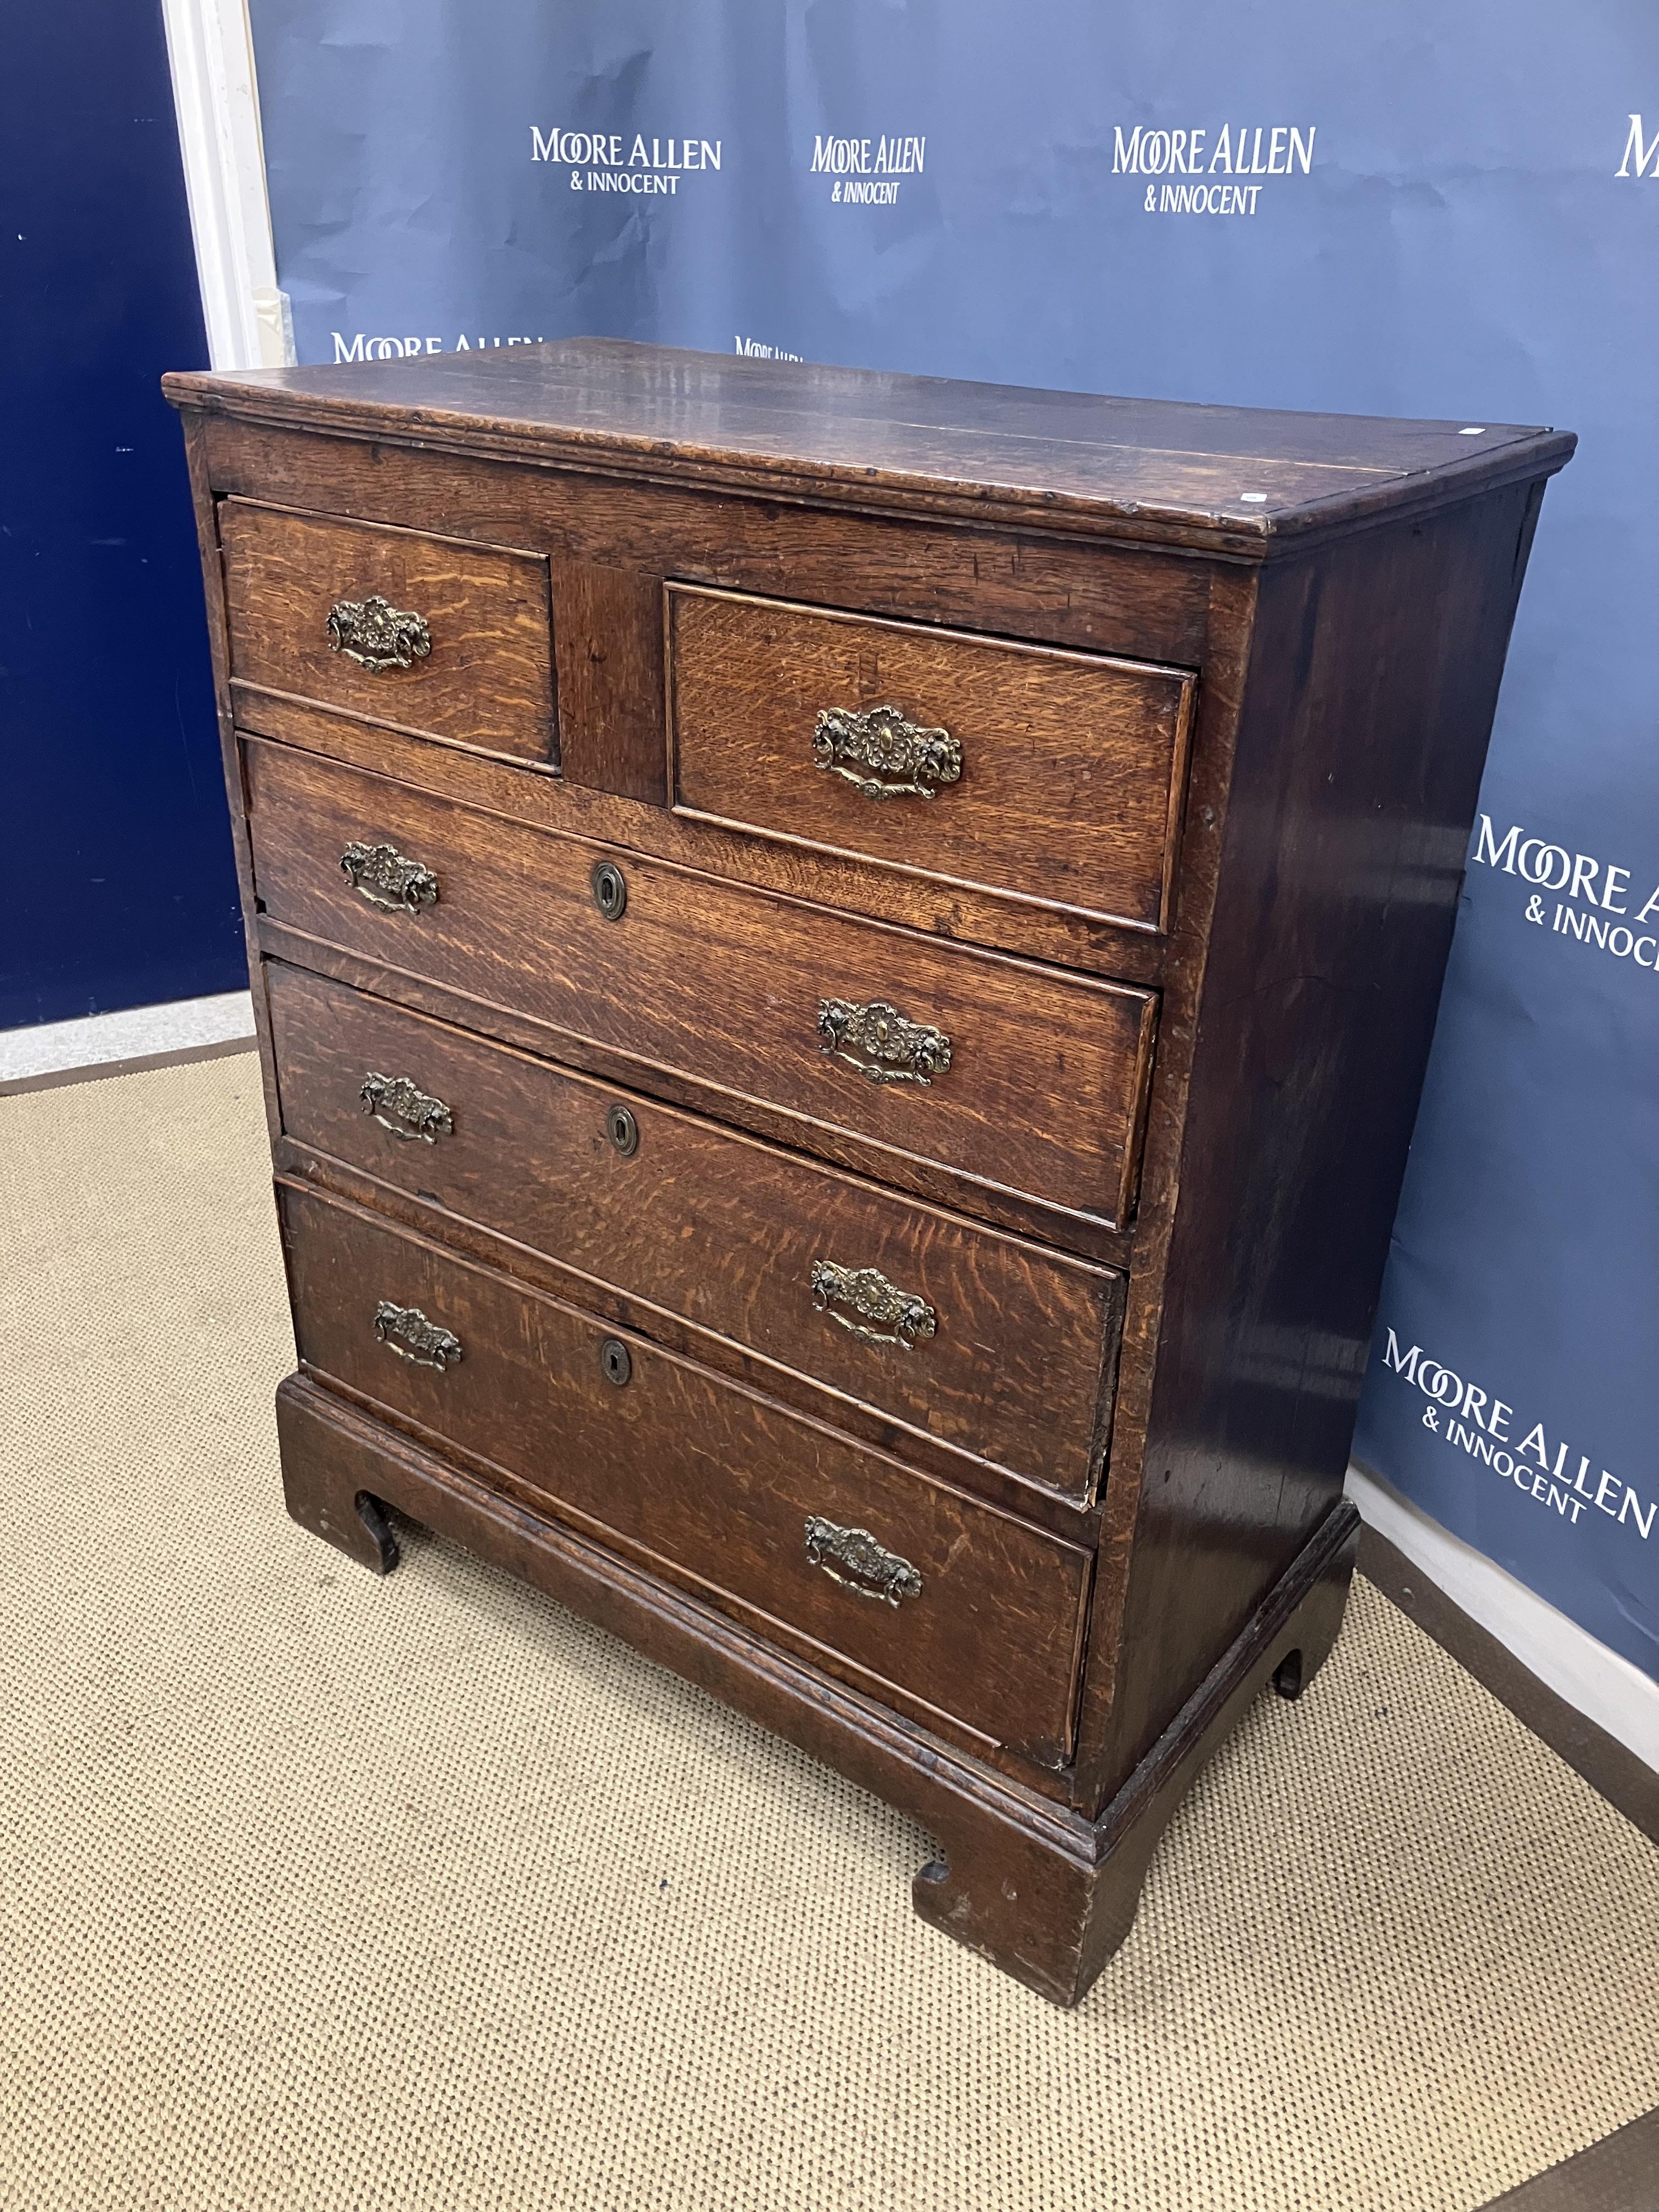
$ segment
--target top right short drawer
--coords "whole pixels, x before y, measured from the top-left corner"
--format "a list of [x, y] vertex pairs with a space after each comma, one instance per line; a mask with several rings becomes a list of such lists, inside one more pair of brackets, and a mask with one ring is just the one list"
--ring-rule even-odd
[[671, 583], [666, 591], [673, 804], [678, 812], [872, 863], [1151, 931], [1166, 929], [1196, 677], [1178, 669]]

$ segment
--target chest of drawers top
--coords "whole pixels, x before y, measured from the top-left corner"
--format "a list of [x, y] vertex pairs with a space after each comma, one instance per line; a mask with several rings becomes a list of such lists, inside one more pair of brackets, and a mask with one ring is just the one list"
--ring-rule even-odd
[[416, 440], [426, 451], [450, 449], [651, 480], [668, 472], [717, 489], [801, 496], [866, 508], [889, 501], [959, 520], [1035, 521], [1147, 544], [1186, 545], [1258, 560], [1332, 526], [1441, 501], [1510, 476], [1559, 465], [1572, 452], [1572, 437], [1531, 426], [1328, 415], [1109, 397], [690, 352], [619, 341], [581, 339], [386, 362], [168, 377], [164, 386], [173, 401], [274, 426], [325, 423], [338, 435]]
[[[544, 771], [575, 794], [561, 820], [604, 834], [626, 821], [604, 796], [666, 811], [655, 839], [665, 857], [714, 856], [734, 873], [887, 920], [1123, 978], [1156, 982], [1173, 916], [1200, 675], [1243, 675], [1260, 569], [1386, 523], [1397, 526], [1559, 467], [1572, 441], [1535, 428], [1295, 415], [1034, 392], [586, 340], [389, 362], [168, 379], [216, 507], [228, 631], [226, 676], [240, 727], [292, 740], [307, 708], [319, 749], [348, 749], [344, 716]], [[420, 617], [421, 636], [368, 634], [386, 608]], [[480, 769], [452, 763], [444, 787], [462, 797], [487, 787]]]
[[1355, 1531], [1340, 1485], [1509, 632], [1544, 485], [1574, 441], [1540, 428], [1285, 414], [1095, 398], [577, 341], [420, 360], [167, 380], [186, 423], [301, 1369], [278, 1395], [289, 1510], [370, 1565], [392, 1556], [377, 1500], [449, 1528], [781, 1726], [957, 1841], [915, 1890], [918, 1910], [1052, 1994], [1075, 1998], [1126, 1929], [1151, 1838], [1255, 1686], [1300, 1687], [1334, 1637]]

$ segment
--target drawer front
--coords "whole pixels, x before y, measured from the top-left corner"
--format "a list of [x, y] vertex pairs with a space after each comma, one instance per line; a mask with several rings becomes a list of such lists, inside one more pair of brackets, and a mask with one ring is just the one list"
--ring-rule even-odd
[[792, 1116], [804, 1148], [817, 1149], [828, 1130], [879, 1146], [882, 1179], [913, 1187], [918, 1160], [1109, 1225], [1124, 1218], [1132, 1179], [1156, 1004], [1153, 994], [945, 944], [483, 813], [315, 757], [253, 741], [245, 746], [257, 890], [269, 917], [380, 963], [548, 1024], [651, 1069], [669, 1070], [717, 1093], [721, 1114], [740, 1120], [752, 1103]]
[[1079, 1498], [1088, 1492], [1097, 1404], [1115, 1364], [1123, 1278], [975, 1224], [692, 1115], [484, 1041], [304, 971], [273, 963], [268, 979], [283, 1128], [299, 1141], [551, 1257], [582, 1275], [684, 1318], [967, 1453]]
[[231, 497], [219, 505], [233, 681], [301, 696], [328, 708], [544, 765], [556, 764], [548, 562], [544, 557], [394, 528], [301, 514]]
[[669, 676], [676, 811], [915, 872], [1152, 928], [1164, 927], [1194, 678], [1180, 671], [671, 584], [668, 589]]
[[1067, 1747], [1090, 1564], [1089, 1554], [647, 1343], [352, 1209], [285, 1188], [283, 1211], [301, 1358], [311, 1367], [539, 1492], [563, 1516], [627, 1545], [772, 1636], [781, 1628], [878, 1693], [887, 1684], [991, 1740], [1058, 1755]]

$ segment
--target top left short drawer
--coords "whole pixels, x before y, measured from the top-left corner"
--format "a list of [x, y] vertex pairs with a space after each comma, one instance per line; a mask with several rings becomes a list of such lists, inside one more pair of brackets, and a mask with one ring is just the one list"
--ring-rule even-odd
[[337, 520], [229, 496], [218, 506], [234, 686], [300, 697], [324, 708], [556, 769], [558, 761], [548, 562], [541, 555], [398, 528]]

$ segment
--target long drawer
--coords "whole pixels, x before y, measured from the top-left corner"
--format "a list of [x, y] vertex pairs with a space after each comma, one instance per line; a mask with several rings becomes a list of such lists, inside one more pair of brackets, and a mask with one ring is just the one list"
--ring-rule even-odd
[[1090, 1488], [1097, 1407], [1109, 1391], [1122, 1310], [1122, 1276], [982, 1227], [702, 1119], [480, 1039], [322, 977], [274, 962], [266, 971], [283, 1128], [291, 1137], [403, 1191], [547, 1255], [581, 1276], [682, 1317], [961, 1450], [1078, 1498]]
[[313, 1370], [544, 1498], [556, 1515], [623, 1547], [881, 1697], [947, 1715], [980, 1736], [1053, 1760], [1067, 1752], [1091, 1560], [1086, 1553], [592, 1316], [348, 1206], [284, 1186], [282, 1210], [301, 1358]]
[[1176, 669], [673, 584], [668, 587], [668, 679], [675, 804], [678, 811], [894, 867], [1153, 929], [1164, 927], [1195, 678]]
[[627, 1058], [647, 1089], [656, 1069], [702, 1085], [723, 1115], [741, 1121], [751, 1104], [792, 1118], [792, 1135], [807, 1150], [843, 1133], [872, 1147], [881, 1179], [916, 1188], [918, 1163], [934, 1162], [988, 1188], [1027, 1197], [1109, 1226], [1127, 1216], [1158, 1002], [1152, 994], [951, 945], [484, 813], [315, 756], [249, 739], [244, 746], [257, 892], [269, 918], [375, 963], [393, 996], [399, 972], [515, 1012]]

